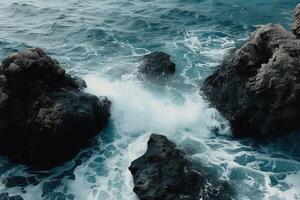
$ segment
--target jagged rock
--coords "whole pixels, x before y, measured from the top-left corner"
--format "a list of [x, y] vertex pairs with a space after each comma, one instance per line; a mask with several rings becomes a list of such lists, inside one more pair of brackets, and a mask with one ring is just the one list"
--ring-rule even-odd
[[173, 63], [170, 59], [170, 55], [167, 54], [163, 52], [155, 52], [148, 54], [143, 57], [143, 61], [141, 65], [139, 66], [138, 71], [143, 75], [148, 78], [154, 78], [159, 76], [166, 75], [174, 74], [175, 72], [175, 63]]
[[299, 38], [300, 36], [300, 4], [298, 4], [295, 9], [294, 12], [294, 20], [292, 28], [293, 33]]
[[10, 55], [4, 59], [0, 68], [0, 153], [6, 155], [15, 160], [36, 167], [50, 167], [72, 158], [89, 140], [104, 128], [110, 115], [110, 102], [105, 98], [100, 99], [93, 95], [85, 93], [81, 89], [86, 86], [84, 81], [79, 78], [73, 78], [64, 71], [56, 60], [46, 55], [44, 51], [38, 48], [32, 48]]
[[196, 171], [193, 167], [192, 162], [187, 159], [184, 152], [176, 148], [176, 145], [164, 136], [160, 135], [152, 134], [148, 142], [148, 148], [145, 154], [131, 163], [129, 169], [133, 176], [135, 186], [134, 191], [141, 200], [197, 200], [201, 199], [206, 200], [222, 200], [231, 199], [232, 191], [230, 188], [229, 184], [211, 180], [213, 176], [205, 176], [206, 172], [202, 171]]
[[[246, 44], [229, 55], [219, 69], [205, 80], [202, 90], [211, 102], [231, 123], [232, 131], [235, 136], [245, 136], [256, 137], [273, 136], [287, 133], [300, 128], [300, 41], [293, 33], [288, 31], [279, 25], [268, 24], [258, 29], [246, 43]], [[298, 19], [300, 6], [297, 6], [296, 14], [295, 18]]]

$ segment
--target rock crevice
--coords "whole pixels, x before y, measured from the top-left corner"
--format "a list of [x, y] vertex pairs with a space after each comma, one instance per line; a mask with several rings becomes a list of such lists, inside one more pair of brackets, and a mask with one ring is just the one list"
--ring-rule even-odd
[[197, 200], [201, 199], [206, 200], [223, 200], [232, 199], [233, 192], [227, 182], [222, 182], [217, 180], [213, 180], [212, 176], [207, 174], [204, 169], [194, 169], [192, 161], [187, 158], [182, 150], [177, 149], [176, 145], [164, 136], [155, 134], [152, 134], [148, 142], [148, 148], [145, 154], [131, 163], [129, 169], [133, 176], [135, 186], [134, 191], [141, 200]]
[[259, 137], [281, 135], [300, 128], [300, 92], [299, 88], [300, 82], [300, 41], [297, 32], [297, 24], [299, 24], [299, 13], [300, 6], [298, 5], [295, 11], [295, 19], [293, 31], [295, 34], [287, 30], [280, 25], [268, 24], [259, 28], [240, 49], [233, 51], [227, 58], [216, 72], [205, 80], [202, 90], [211, 102], [231, 123], [233, 134], [236, 136], [242, 136]]
[[48, 167], [65, 161], [73, 156], [78, 152], [81, 147], [104, 128], [110, 115], [110, 102], [104, 97], [100, 99], [93, 95], [85, 93], [82, 89], [86, 86], [84, 81], [79, 78], [74, 78], [67, 74], [55, 59], [51, 58], [41, 48], [31, 48], [10, 55], [4, 59], [0, 68], [0, 153], [8, 156], [13, 159], [32, 166], [41, 167]]

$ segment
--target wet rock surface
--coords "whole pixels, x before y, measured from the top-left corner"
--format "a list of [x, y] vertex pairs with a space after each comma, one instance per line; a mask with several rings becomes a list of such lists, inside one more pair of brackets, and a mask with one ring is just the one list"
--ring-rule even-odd
[[99, 98], [93, 95], [85, 93], [82, 89], [86, 86], [84, 81], [79, 78], [74, 78], [67, 74], [57, 61], [48, 56], [42, 49], [36, 48], [32, 48], [10, 55], [4, 59], [0, 68], [0, 153], [9, 157], [18, 162], [24, 163], [30, 166], [40, 168], [46, 168], [54, 166], [72, 158], [90, 139], [101, 131], [105, 126], [110, 115], [110, 102], [104, 97]]
[[129, 169], [133, 176], [135, 186], [134, 191], [141, 200], [175, 200], [179, 199], [186, 200], [197, 200], [201, 199], [208, 200], [224, 200], [232, 198], [233, 193], [228, 184], [224, 182], [213, 180], [213, 176], [209, 176], [205, 171], [200, 169], [195, 170], [191, 161], [186, 158], [184, 152], [176, 148], [176, 145], [164, 136], [160, 135], [152, 134], [148, 142], [148, 148], [145, 154], [131, 163]]
[[300, 20], [300, 6], [298, 5], [295, 11], [295, 20], [293, 30], [294, 34], [279, 25], [270, 24], [260, 27], [243, 46], [230, 54], [225, 60], [221, 67], [212, 75], [206, 79], [202, 90], [211, 102], [231, 123], [232, 130], [234, 135], [240, 137], [248, 136], [253, 137], [275, 136], [285, 134], [300, 128], [300, 40], [297, 39]]
[[148, 54], [143, 57], [143, 61], [141, 65], [139, 66], [138, 70], [141, 75], [147, 78], [155, 78], [159, 76], [162, 76], [174, 74], [176, 69], [175, 68], [175, 63], [171, 61], [170, 57], [171, 56], [163, 52], [154, 52], [149, 54]]
[[294, 21], [292, 26], [292, 30], [293, 32], [297, 37], [298, 39], [300, 36], [300, 4], [298, 4], [295, 9], [294, 12]]

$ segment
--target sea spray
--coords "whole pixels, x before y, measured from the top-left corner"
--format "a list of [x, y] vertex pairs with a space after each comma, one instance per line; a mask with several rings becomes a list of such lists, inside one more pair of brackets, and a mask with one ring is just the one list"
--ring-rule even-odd
[[[278, 23], [288, 27], [291, 21], [291, 11], [299, 0], [265, 0], [264, 2], [235, 0], [215, 1], [210, 0], [194, 1], [169, 0], [162, 2], [158, 0], [148, 1], [117, 1], [113, 0], [93, 1], [29, 1], [0, 1], [0, 48], [0, 58], [28, 46], [40, 46], [61, 63], [69, 73], [85, 78], [88, 84], [88, 91], [98, 95], [107, 95], [113, 103], [111, 120], [106, 130], [93, 140], [93, 145], [87, 149], [83, 149], [77, 157], [63, 165], [50, 171], [33, 172], [24, 167], [10, 162], [5, 158], [0, 158], [0, 191], [22, 196], [25, 200], [41, 199], [50, 200], [58, 199], [77, 200], [135, 200], [136, 197], [132, 190], [133, 186], [131, 174], [127, 168], [130, 162], [144, 153], [149, 135], [153, 132], [166, 135], [180, 146], [193, 153], [192, 158], [204, 164], [222, 179], [231, 181], [238, 191], [237, 199], [261, 200], [300, 199], [299, 187], [300, 171], [299, 152], [295, 147], [299, 139], [294, 136], [262, 145], [250, 140], [236, 140], [231, 138], [228, 124], [218, 113], [208, 105], [198, 93], [198, 87], [204, 79], [217, 68], [226, 53], [242, 43], [259, 24]], [[136, 79], [136, 72], [141, 56], [154, 51], [164, 51], [170, 54], [177, 66], [176, 73], [166, 85], [149, 84]], [[7, 188], [1, 182], [6, 178], [14, 175], [37, 176], [40, 182], [37, 186]]]

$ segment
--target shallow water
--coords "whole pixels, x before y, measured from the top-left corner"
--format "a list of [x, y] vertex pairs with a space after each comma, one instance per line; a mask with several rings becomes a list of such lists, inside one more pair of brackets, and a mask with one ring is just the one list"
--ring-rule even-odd
[[[113, 103], [111, 119], [107, 128], [99, 137], [94, 139], [95, 145], [82, 151], [75, 159], [51, 171], [31, 172], [23, 166], [16, 165], [4, 158], [0, 158], [0, 193], [8, 192], [12, 195], [19, 194], [26, 200], [38, 199], [55, 200], [73, 199], [78, 200], [132, 200], [137, 199], [132, 191], [133, 185], [130, 173], [127, 169], [131, 161], [143, 154], [149, 135], [154, 132], [166, 135], [183, 148], [187, 148], [195, 153], [192, 158], [203, 163], [218, 175], [220, 179], [227, 180], [232, 183], [237, 192], [235, 199], [249, 199], [253, 200], [268, 199], [300, 199], [300, 136], [296, 133], [284, 138], [260, 143], [250, 140], [238, 140], [231, 138], [228, 124], [215, 109], [209, 107], [198, 92], [199, 87], [204, 79], [215, 70], [229, 50], [242, 44], [258, 25], [269, 23], [279, 23], [288, 28], [292, 21], [292, 10], [299, 1], [293, 0], [167, 0], [163, 1], [135, 0], [63, 0], [9, 0], [0, 2], [0, 59], [10, 53], [27, 47], [38, 46], [44, 48], [51, 56], [56, 58], [69, 73], [83, 77], [88, 85], [87, 91], [97, 95], [106, 95]], [[136, 72], [141, 56], [152, 51], [164, 51], [170, 54], [177, 65], [176, 74], [163, 84], [151, 84], [139, 81], [136, 77]], [[41, 183], [25, 187], [6, 188], [2, 182], [5, 178], [13, 175], [36, 176]]]

